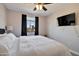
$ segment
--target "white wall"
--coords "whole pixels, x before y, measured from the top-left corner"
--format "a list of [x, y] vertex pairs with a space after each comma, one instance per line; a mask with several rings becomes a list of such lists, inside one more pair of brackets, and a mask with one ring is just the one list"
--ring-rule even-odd
[[42, 35], [46, 35], [47, 34], [46, 31], [46, 17], [44, 17], [40, 16], [39, 19], [39, 34]]
[[0, 28], [5, 28], [6, 24], [6, 11], [5, 7], [1, 4], [0, 5]]
[[[58, 41], [59, 41], [64, 44], [71, 49], [79, 53], [79, 24], [78, 26], [79, 22], [79, 8], [76, 6], [70, 5], [64, 6], [62, 5], [61, 7], [57, 7], [60, 9], [58, 10], [57, 11], [52, 14], [54, 15], [49, 16], [47, 20], [47, 31], [48, 37], [52, 38]], [[58, 26], [57, 17], [65, 15], [72, 13], [75, 12], [76, 14], [76, 26], [64, 26], [60, 27]]]
[[[21, 34], [21, 18], [22, 20], [21, 16], [22, 14], [14, 11], [8, 10], [7, 11], [7, 26], [13, 26], [13, 32], [16, 36], [20, 36]], [[45, 17], [39, 17], [39, 34], [41, 35], [45, 35]]]
[[12, 11], [8, 10], [7, 13], [7, 26], [12, 26], [13, 28], [12, 32], [17, 36], [20, 36], [21, 34], [21, 13], [19, 13]]

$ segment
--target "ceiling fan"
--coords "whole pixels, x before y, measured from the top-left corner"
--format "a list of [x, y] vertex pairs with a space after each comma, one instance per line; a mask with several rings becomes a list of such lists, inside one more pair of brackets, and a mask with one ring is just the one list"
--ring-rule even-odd
[[36, 5], [34, 9], [33, 8], [34, 11], [38, 10], [42, 10], [43, 9], [45, 11], [47, 11], [47, 8], [43, 5], [47, 5], [52, 3], [33, 3]]

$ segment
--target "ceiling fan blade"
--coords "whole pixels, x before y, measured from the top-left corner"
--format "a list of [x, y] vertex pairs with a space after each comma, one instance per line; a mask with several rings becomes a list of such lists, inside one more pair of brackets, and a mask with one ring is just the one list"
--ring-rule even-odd
[[42, 4], [46, 5], [49, 4], [53, 4], [51, 3], [33, 3], [36, 4]]
[[35, 11], [36, 10], [36, 6], [33, 10]]
[[51, 4], [53, 3], [43, 3], [44, 5]]
[[47, 7], [46, 9], [43, 5], [43, 10], [46, 11], [47, 11]]

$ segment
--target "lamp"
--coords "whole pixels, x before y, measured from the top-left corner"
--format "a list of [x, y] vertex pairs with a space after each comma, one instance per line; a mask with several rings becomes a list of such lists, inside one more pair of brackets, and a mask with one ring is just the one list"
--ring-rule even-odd
[[13, 28], [12, 26], [7, 26], [7, 31], [8, 33], [12, 32]]

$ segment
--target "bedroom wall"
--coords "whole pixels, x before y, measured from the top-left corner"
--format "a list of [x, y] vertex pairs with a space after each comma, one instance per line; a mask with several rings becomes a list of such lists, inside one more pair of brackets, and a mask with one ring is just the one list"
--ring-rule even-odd
[[[22, 20], [21, 16], [22, 14], [21, 13], [9, 10], [7, 10], [7, 26], [12, 26], [13, 27], [13, 31], [12, 31], [16, 36], [20, 36], [21, 34], [21, 18]], [[39, 34], [41, 35], [45, 35], [45, 17], [41, 17], [40, 15], [39, 20]]]
[[[54, 15], [49, 16], [47, 19], [47, 31], [48, 37], [49, 37], [58, 41], [62, 43], [68, 47], [72, 50], [78, 53], [79, 55], [79, 6], [78, 8], [79, 5], [63, 5], [57, 8], [59, 8], [57, 11], [52, 14]], [[58, 26], [57, 17], [65, 15], [72, 13], [76, 12], [74, 13], [76, 13], [76, 26], [62, 26], [60, 27]]]
[[13, 27], [12, 34], [13, 32], [16, 36], [20, 36], [21, 34], [21, 13], [14, 12], [14, 11], [7, 10], [7, 26], [12, 26]]
[[46, 31], [46, 17], [44, 17], [40, 16], [39, 19], [39, 34], [42, 35], [46, 35], [47, 34]]
[[6, 24], [6, 11], [5, 7], [1, 4], [0, 5], [0, 28], [5, 28]]

